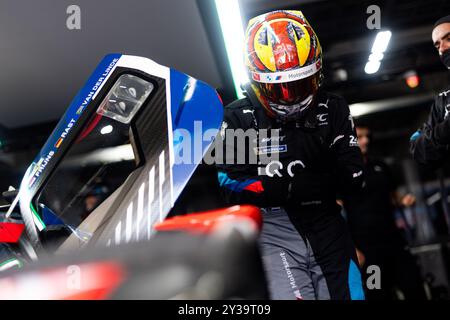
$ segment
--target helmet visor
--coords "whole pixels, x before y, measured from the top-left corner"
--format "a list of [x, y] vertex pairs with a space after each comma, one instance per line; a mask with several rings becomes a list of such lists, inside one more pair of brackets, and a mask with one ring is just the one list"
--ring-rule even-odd
[[264, 83], [256, 82], [256, 84], [260, 90], [261, 94], [270, 102], [279, 105], [283, 105], [287, 106], [292, 105], [296, 105], [307, 99], [310, 95], [314, 95], [318, 88], [318, 72], [317, 74], [304, 79], [302, 79], [290, 82], [280, 83]]

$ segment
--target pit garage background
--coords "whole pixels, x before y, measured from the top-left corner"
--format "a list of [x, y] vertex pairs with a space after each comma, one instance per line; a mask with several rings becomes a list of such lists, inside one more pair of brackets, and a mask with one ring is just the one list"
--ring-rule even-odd
[[[226, 52], [226, 48], [214, 0], [129, 0], [76, 1], [30, 0], [0, 0], [0, 188], [5, 191], [9, 185], [18, 186], [22, 175], [83, 83], [101, 58], [107, 53], [118, 52], [144, 56], [198, 78], [217, 88], [226, 104], [236, 98], [231, 69]], [[418, 168], [409, 154], [409, 136], [425, 121], [434, 96], [450, 84], [450, 74], [443, 66], [431, 41], [431, 29], [435, 20], [450, 12], [450, 2], [444, 0], [422, 1], [417, 0], [349, 1], [239, 0], [243, 24], [252, 16], [276, 9], [293, 9], [303, 11], [318, 35], [324, 52], [324, 88], [345, 97], [357, 122], [369, 126], [373, 134], [371, 154], [383, 159], [392, 166], [400, 191], [414, 193], [418, 200], [414, 208], [397, 213], [397, 221], [422, 267], [423, 276], [429, 281], [432, 298], [449, 298], [449, 273], [448, 256], [450, 231], [446, 221], [442, 196], [449, 192], [443, 192], [436, 172], [424, 171]], [[174, 208], [174, 212], [191, 212], [224, 206], [219, 194], [214, 168], [202, 164]], [[369, 75], [364, 71], [377, 30], [368, 29], [366, 23], [369, 15], [366, 11], [370, 5], [378, 5], [381, 10], [381, 29], [393, 32], [379, 70]], [[77, 4], [81, 9], [81, 30], [69, 30], [66, 25], [68, 5]], [[450, 169], [448, 164], [442, 171], [444, 185], [450, 186]]]

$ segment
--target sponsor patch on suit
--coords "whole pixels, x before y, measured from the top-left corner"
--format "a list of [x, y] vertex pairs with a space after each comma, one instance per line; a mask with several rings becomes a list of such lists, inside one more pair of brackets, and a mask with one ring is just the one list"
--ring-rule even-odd
[[287, 152], [287, 145], [277, 145], [275, 146], [268, 146], [255, 148], [255, 152], [257, 155], [270, 154], [274, 154]]

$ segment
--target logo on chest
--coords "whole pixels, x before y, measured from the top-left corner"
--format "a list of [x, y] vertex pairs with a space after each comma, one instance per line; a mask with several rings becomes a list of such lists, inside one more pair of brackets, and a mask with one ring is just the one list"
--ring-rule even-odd
[[325, 114], [317, 114], [318, 126], [321, 126], [328, 125], [328, 113], [323, 113]]
[[[306, 168], [305, 164], [300, 160], [294, 160], [287, 164], [283, 165], [283, 163], [279, 161], [272, 161], [264, 167], [258, 167], [258, 175], [265, 175], [269, 177], [283, 177], [287, 173], [290, 177], [294, 177], [297, 170]], [[283, 169], [287, 169], [284, 172]]]
[[259, 142], [259, 146], [254, 148], [254, 151], [256, 155], [278, 154], [287, 152], [288, 148], [285, 140], [286, 136], [280, 135], [278, 129], [275, 134], [269, 137], [264, 136], [254, 140]]
[[258, 155], [275, 154], [287, 152], [287, 145], [276, 145], [274, 146], [270, 146], [258, 147], [254, 149], [255, 153]]

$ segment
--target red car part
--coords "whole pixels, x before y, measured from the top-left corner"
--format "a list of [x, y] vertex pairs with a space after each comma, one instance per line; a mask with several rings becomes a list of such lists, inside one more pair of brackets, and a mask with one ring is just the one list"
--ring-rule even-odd
[[[67, 265], [36, 271], [21, 273], [19, 272], [0, 280], [0, 300], [12, 299], [43, 300], [101, 300], [110, 298], [114, 293], [127, 280], [127, 274], [121, 263], [112, 261], [103, 261], [99, 262], [83, 263], [77, 265]], [[262, 226], [262, 219], [259, 208], [248, 205], [244, 205], [169, 218], [154, 227], [159, 231], [177, 231], [190, 232], [198, 234], [209, 234], [220, 230], [224, 230], [229, 226], [241, 225], [253, 234], [257, 234]]]
[[0, 300], [97, 300], [109, 298], [114, 291], [120, 286], [125, 278], [125, 272], [119, 264], [105, 261], [107, 262], [88, 263], [77, 265], [65, 266], [22, 274], [18, 273], [9, 277], [0, 280]]
[[23, 223], [5, 222], [0, 222], [0, 243], [17, 243], [19, 240], [25, 227]]
[[253, 227], [255, 231], [260, 232], [262, 225], [262, 219], [259, 208], [249, 205], [244, 205], [240, 206], [235, 206], [227, 208], [208, 211], [169, 218], [153, 227], [158, 231], [182, 231], [206, 234], [211, 233], [230, 223], [237, 224], [244, 222]]

